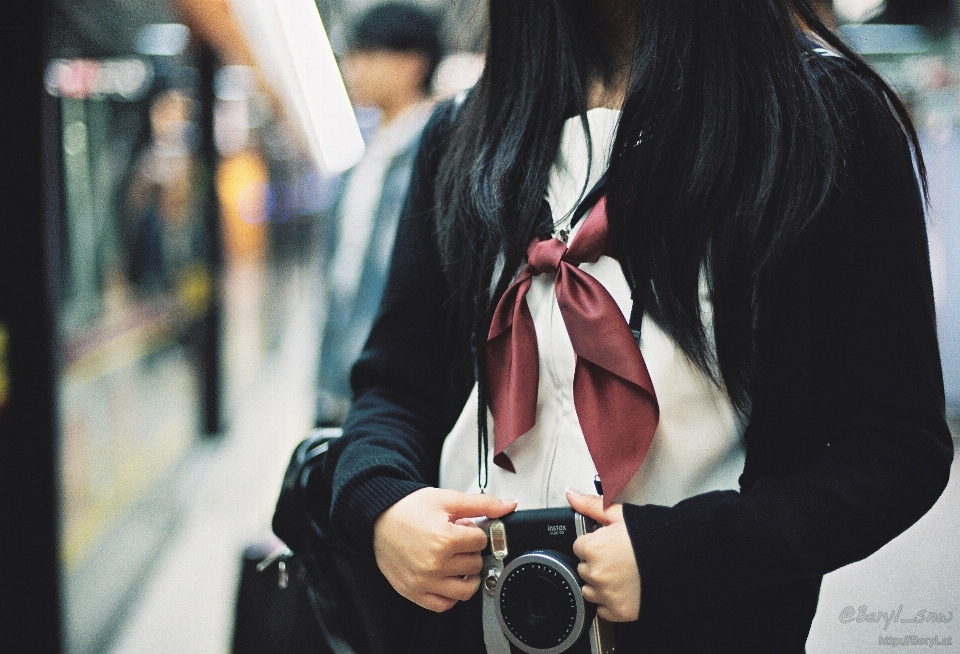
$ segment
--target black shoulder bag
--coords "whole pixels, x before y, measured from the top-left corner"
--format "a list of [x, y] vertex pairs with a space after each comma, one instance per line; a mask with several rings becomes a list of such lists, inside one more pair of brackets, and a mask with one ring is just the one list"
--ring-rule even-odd
[[407, 602], [395, 592], [371, 560], [365, 559], [340, 543], [333, 534], [328, 518], [331, 499], [329, 483], [322, 476], [323, 460], [331, 441], [339, 437], [340, 429], [317, 429], [295, 449], [285, 474], [272, 524], [274, 533], [290, 548], [274, 558], [277, 563], [305, 573], [301, 581], [326, 645], [318, 644], [317, 652], [331, 651], [335, 654], [393, 654], [398, 651], [395, 636], [403, 630]]

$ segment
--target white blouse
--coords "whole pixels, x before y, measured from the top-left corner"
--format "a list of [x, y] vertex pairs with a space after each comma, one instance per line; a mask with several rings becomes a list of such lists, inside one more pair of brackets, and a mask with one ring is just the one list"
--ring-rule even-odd
[[[727, 394], [700, 371], [655, 323], [644, 316], [640, 346], [656, 391], [660, 409], [660, 423], [642, 466], [615, 501], [671, 506], [686, 498], [713, 490], [738, 489], [745, 456], [743, 433], [746, 420], [735, 411]], [[490, 441], [488, 494], [517, 501], [520, 509], [566, 506], [565, 489], [571, 486], [585, 492], [593, 492], [596, 470], [586, 445], [573, 403], [574, 352], [557, 305], [553, 277], [546, 275], [535, 276], [527, 300], [537, 332], [539, 359], [539, 380], [536, 422], [531, 431], [517, 439], [506, 451], [518, 472], [505, 471], [492, 463], [494, 423], [488, 410]], [[588, 167], [587, 142], [580, 117], [567, 120], [549, 182], [547, 197], [555, 222], [555, 233], [566, 227], [583, 194], [594, 186], [607, 167], [620, 112], [598, 107], [587, 112], [592, 142], [592, 166]], [[480, 491], [477, 460], [477, 391], [475, 387], [460, 417], [445, 442], [441, 456], [440, 487], [474, 493]], [[595, 263], [581, 264], [581, 269], [596, 278], [612, 295], [627, 320], [631, 309], [631, 293], [618, 261], [605, 256]], [[709, 340], [713, 344], [712, 306], [704, 280], [701, 276], [700, 305]], [[575, 236], [580, 220], [570, 236]]]

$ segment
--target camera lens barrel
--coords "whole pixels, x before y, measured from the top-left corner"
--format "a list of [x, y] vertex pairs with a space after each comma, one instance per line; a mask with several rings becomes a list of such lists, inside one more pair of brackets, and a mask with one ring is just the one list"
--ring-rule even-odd
[[589, 627], [588, 608], [581, 591], [582, 582], [576, 572], [577, 560], [554, 550], [536, 550], [519, 556], [506, 565], [500, 577], [495, 596], [497, 618], [503, 632], [511, 643], [526, 654], [560, 654], [570, 649]]

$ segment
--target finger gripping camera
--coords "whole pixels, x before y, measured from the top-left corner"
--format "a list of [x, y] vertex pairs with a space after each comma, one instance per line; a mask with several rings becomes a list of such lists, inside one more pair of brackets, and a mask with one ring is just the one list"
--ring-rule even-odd
[[583, 583], [577, 572], [578, 559], [573, 552], [573, 544], [577, 537], [595, 530], [599, 525], [592, 520], [567, 508], [518, 511], [497, 520], [483, 520], [477, 523], [488, 535], [487, 547], [482, 551], [484, 566], [481, 574], [484, 638], [489, 654], [611, 654], [615, 652], [611, 625], [596, 617], [596, 606], [586, 601], [581, 590]]

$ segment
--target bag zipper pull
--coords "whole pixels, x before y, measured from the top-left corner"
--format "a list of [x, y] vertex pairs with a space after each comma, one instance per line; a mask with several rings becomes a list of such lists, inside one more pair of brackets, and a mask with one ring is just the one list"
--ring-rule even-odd
[[287, 570], [286, 563], [285, 559], [281, 559], [278, 563], [278, 587], [282, 590], [288, 589], [289, 581], [289, 574]]
[[286, 589], [289, 584], [289, 573], [287, 569], [286, 562], [294, 553], [285, 545], [281, 545], [259, 562], [256, 567], [257, 572], [261, 573], [271, 566], [274, 562], [278, 562], [278, 585], [280, 589]]
[[280, 545], [263, 559], [258, 564], [256, 568], [258, 572], [262, 572], [275, 562], [282, 559], [284, 560], [290, 558], [294, 553], [285, 545]]

